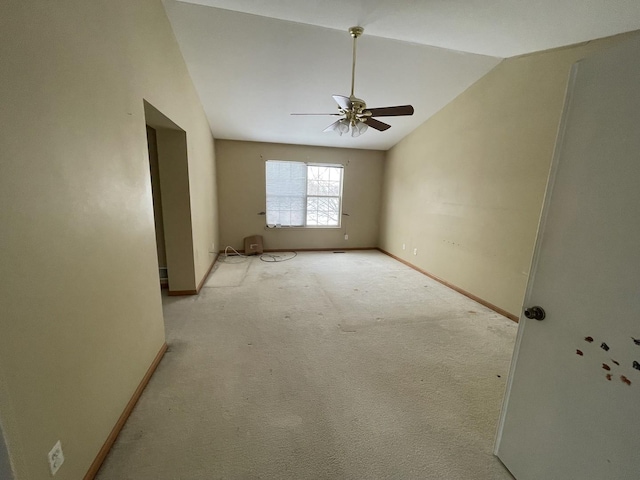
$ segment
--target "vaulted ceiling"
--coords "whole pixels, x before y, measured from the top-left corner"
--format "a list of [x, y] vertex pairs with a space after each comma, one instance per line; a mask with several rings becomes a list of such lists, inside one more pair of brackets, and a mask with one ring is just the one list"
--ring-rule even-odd
[[[284, 0], [266, 2], [259, 0], [164, 0], [165, 8], [216, 138], [387, 150], [492, 69], [504, 58], [582, 42], [640, 28], [640, 1], [636, 0], [426, 0], [318, 0], [314, 1]], [[321, 131], [336, 119], [322, 116], [290, 116], [292, 112], [337, 113], [337, 106], [330, 95], [350, 95], [352, 40], [347, 30], [354, 25], [364, 26], [365, 33], [358, 41], [355, 94], [371, 107], [412, 104], [416, 110], [414, 116], [383, 119], [393, 127], [383, 133], [370, 129], [358, 139]]]

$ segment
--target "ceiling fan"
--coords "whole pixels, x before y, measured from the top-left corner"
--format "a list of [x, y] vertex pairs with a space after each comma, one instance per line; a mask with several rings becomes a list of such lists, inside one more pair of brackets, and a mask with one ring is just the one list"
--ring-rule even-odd
[[392, 126], [373, 117], [402, 116], [406, 116], [414, 114], [414, 108], [410, 105], [394, 106], [390, 107], [368, 108], [364, 100], [354, 97], [354, 90], [355, 69], [356, 61], [356, 46], [357, 38], [363, 33], [364, 29], [359, 26], [349, 27], [349, 32], [353, 39], [353, 55], [352, 70], [351, 93], [349, 97], [338, 95], [332, 95], [338, 106], [339, 113], [317, 114], [294, 113], [291, 115], [316, 115], [339, 116], [343, 117], [327, 127], [323, 132], [330, 132], [334, 131], [341, 135], [347, 133], [351, 130], [351, 137], [357, 137], [364, 133], [369, 126], [379, 131], [385, 131]]

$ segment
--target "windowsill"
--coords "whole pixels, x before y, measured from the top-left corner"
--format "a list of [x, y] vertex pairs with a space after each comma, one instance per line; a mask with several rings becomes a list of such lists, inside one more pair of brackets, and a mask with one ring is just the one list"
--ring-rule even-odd
[[265, 225], [266, 230], [316, 230], [321, 229], [334, 230], [338, 230], [342, 228], [339, 224], [339, 226], [289, 226], [271, 227]]

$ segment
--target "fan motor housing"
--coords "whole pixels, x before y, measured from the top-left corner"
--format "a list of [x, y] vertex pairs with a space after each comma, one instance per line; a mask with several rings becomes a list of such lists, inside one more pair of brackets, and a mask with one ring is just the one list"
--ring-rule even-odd
[[355, 113], [359, 114], [360, 113], [365, 109], [366, 109], [366, 103], [361, 99], [352, 96], [348, 99], [351, 101], [352, 105], [352, 109]]

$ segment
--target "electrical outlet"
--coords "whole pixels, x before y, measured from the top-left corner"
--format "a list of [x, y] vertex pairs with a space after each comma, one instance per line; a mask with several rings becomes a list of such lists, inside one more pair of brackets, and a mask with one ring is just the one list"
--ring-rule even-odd
[[413, 253], [415, 255], [417, 255], [417, 248], [414, 248]]
[[348, 234], [345, 234], [344, 237], [345, 240], [348, 240], [349, 237]]
[[64, 457], [60, 440], [58, 440], [48, 455], [48, 459], [51, 473], [54, 476], [60, 467], [64, 462]]
[[406, 250], [406, 244], [403, 243], [402, 245], [402, 249], [403, 251]]

